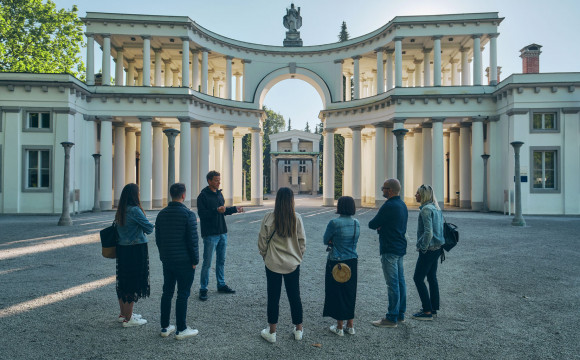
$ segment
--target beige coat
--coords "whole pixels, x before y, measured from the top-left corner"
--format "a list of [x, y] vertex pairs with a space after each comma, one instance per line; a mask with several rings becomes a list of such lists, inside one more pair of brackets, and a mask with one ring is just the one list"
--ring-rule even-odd
[[271, 271], [282, 274], [287, 274], [293, 272], [302, 261], [305, 250], [305, 241], [306, 243], [304, 228], [300, 214], [295, 213], [297, 222], [296, 223], [297, 229], [296, 236], [285, 238], [280, 237], [277, 233], [272, 237], [269, 243], [268, 242], [274, 230], [274, 214], [273, 211], [266, 214], [262, 221], [258, 239], [258, 245], [259, 251], [264, 260], [266, 267]]

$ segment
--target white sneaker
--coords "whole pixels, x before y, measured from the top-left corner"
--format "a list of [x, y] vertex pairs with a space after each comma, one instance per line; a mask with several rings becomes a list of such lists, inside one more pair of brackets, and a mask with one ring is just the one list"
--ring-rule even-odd
[[271, 343], [275, 343], [276, 341], [276, 333], [270, 333], [269, 328], [266, 328], [261, 331], [261, 337], [265, 339], [267, 341]]
[[351, 335], [354, 335], [355, 334], [355, 330], [354, 327], [345, 327], [345, 332]]
[[331, 332], [339, 336], [344, 336], [344, 331], [343, 329], [339, 329], [338, 330], [337, 325], [333, 325], [329, 327], [330, 332]]
[[295, 326], [293, 332], [295, 340], [302, 340], [303, 336], [303, 330], [297, 330]]
[[160, 331], [160, 336], [163, 337], [167, 337], [173, 333], [176, 329], [174, 325], [170, 325], [166, 328], [162, 328], [161, 333]]
[[125, 320], [123, 322], [123, 327], [130, 327], [139, 326], [143, 325], [147, 323], [147, 320], [146, 320], [142, 318], [137, 318], [132, 316], [130, 320], [129, 321]]
[[[121, 323], [126, 319], [124, 317], [121, 313], [118, 317], [118, 322]], [[141, 319], [143, 317], [139, 314], [133, 313], [132, 315], [132, 319], [133, 318]]]
[[198, 330], [196, 329], [192, 329], [188, 327], [185, 330], [176, 332], [175, 338], [178, 340], [182, 340], [186, 338], [195, 336], [198, 334]]

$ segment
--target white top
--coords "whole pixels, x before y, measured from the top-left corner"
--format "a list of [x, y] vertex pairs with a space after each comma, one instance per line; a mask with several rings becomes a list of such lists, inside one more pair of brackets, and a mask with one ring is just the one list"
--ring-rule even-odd
[[300, 214], [296, 213], [296, 224], [297, 230], [295, 236], [286, 238], [280, 237], [277, 233], [270, 237], [274, 231], [274, 215], [273, 211], [266, 214], [262, 221], [258, 239], [258, 245], [259, 251], [263, 258], [266, 266], [271, 271], [282, 274], [287, 274], [292, 272], [301, 264], [305, 249], [305, 241], [306, 243], [304, 228]]

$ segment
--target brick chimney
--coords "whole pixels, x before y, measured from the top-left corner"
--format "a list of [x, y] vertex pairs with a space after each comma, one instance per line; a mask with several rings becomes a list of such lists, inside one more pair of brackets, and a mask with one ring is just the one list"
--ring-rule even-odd
[[540, 50], [542, 46], [534, 43], [529, 45], [525, 47], [520, 50], [521, 54], [520, 56], [522, 59], [522, 70], [524, 74], [533, 73], [539, 73], [539, 55], [541, 54], [541, 50]]

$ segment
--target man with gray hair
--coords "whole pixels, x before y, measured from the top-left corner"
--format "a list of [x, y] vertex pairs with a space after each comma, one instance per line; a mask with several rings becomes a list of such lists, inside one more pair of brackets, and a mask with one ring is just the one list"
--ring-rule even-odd
[[378, 327], [397, 327], [397, 323], [405, 321], [406, 301], [406, 288], [404, 276], [403, 259], [407, 248], [406, 234], [408, 215], [408, 211], [405, 204], [401, 199], [399, 195], [401, 188], [400, 182], [396, 179], [387, 179], [382, 186], [383, 196], [388, 199], [381, 207], [376, 216], [369, 222], [369, 228], [377, 231], [379, 235], [381, 261], [383, 272], [388, 289], [388, 311], [385, 317], [371, 323]]

